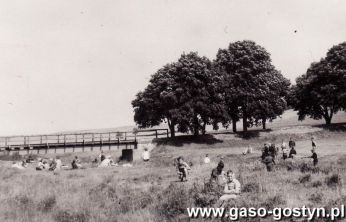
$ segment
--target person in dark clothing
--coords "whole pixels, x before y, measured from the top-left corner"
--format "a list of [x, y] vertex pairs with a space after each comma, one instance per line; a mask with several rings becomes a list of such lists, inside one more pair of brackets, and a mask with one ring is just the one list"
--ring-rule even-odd
[[316, 151], [315, 153], [315, 149], [313, 149], [311, 150], [312, 154], [312, 155], [308, 157], [302, 157], [305, 158], [312, 158], [313, 159], [313, 163], [315, 167], [318, 163], [318, 157]]
[[314, 140], [314, 137], [311, 137], [312, 147], [312, 149], [316, 149], [316, 144]]
[[274, 143], [270, 145], [269, 148], [269, 152], [272, 157], [275, 158], [275, 157], [277, 153], [277, 151]]
[[292, 158], [292, 160], [297, 153], [294, 147], [294, 146], [290, 149], [289, 156], [288, 158]]
[[221, 184], [225, 182], [225, 178], [224, 171], [223, 172], [224, 165], [223, 161], [220, 161], [217, 166], [217, 167], [213, 169], [211, 175], [210, 179], [210, 183], [213, 184], [223, 185], [224, 184]]
[[269, 153], [269, 147], [265, 145], [264, 149], [262, 153], [261, 159], [264, 160], [267, 155], [268, 157]]
[[82, 166], [78, 157], [76, 155], [71, 164], [72, 165], [72, 169], [78, 169], [82, 168]]
[[316, 151], [315, 153], [315, 149], [312, 149], [311, 152], [312, 152], [312, 156], [308, 157], [303, 157], [306, 158], [312, 158], [313, 160], [313, 164], [315, 167], [318, 163], [318, 157]]
[[266, 165], [267, 171], [270, 172], [272, 171], [275, 164], [276, 164], [274, 159], [271, 153], [269, 151], [269, 155], [264, 158], [262, 162]]
[[289, 141], [289, 146], [291, 149], [295, 147], [296, 146], [295, 142], [291, 137]]

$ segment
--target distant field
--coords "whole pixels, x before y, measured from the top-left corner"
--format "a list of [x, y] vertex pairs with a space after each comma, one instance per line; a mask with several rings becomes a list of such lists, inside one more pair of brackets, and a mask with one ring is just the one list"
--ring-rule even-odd
[[[10, 168], [11, 161], [0, 161], [0, 221], [54, 221], [58, 222], [81, 221], [143, 221], [147, 222], [176, 221], [183, 221], [186, 216], [186, 208], [194, 206], [212, 207], [220, 195], [219, 190], [206, 190], [205, 183], [222, 155], [225, 160], [225, 170], [233, 169], [243, 188], [240, 198], [228, 204], [239, 206], [269, 207], [300, 207], [304, 205], [311, 207], [335, 207], [346, 203], [346, 135], [345, 125], [340, 124], [328, 129], [318, 125], [323, 121], [298, 122], [293, 112], [289, 111], [281, 119], [268, 124], [269, 131], [253, 130], [249, 137], [243, 138], [243, 134], [223, 133], [215, 133], [201, 137], [181, 136], [173, 140], [159, 139], [151, 153], [152, 157], [150, 162], [145, 163], [140, 160], [141, 149], [135, 152], [135, 160], [132, 167], [114, 167], [106, 169], [92, 168], [90, 162], [99, 153], [77, 153], [88, 168], [84, 170], [66, 170], [58, 173], [34, 171], [35, 164], [22, 171]], [[275, 171], [270, 173], [266, 172], [265, 167], [259, 160], [260, 149], [265, 141], [279, 143], [286, 141], [292, 136], [297, 142], [298, 157], [293, 161], [278, 160]], [[172, 160], [180, 155], [193, 164], [188, 181], [184, 183], [179, 182]], [[311, 136], [316, 137], [317, 151], [320, 160], [318, 168], [312, 167], [311, 160], [299, 158], [310, 155], [311, 144], [310, 140]], [[246, 156], [241, 154], [245, 147], [250, 145], [254, 148], [254, 153]], [[63, 163], [70, 164], [74, 154], [61, 155]], [[207, 165], [202, 164], [202, 158], [208, 153], [213, 163]], [[345, 122], [345, 113], [335, 116], [335, 121]], [[120, 151], [106, 151], [114, 157], [120, 156]], [[196, 219], [190, 221], [220, 221], [208, 219]], [[260, 221], [272, 221], [271, 217]], [[55, 157], [52, 153], [49, 157]]]

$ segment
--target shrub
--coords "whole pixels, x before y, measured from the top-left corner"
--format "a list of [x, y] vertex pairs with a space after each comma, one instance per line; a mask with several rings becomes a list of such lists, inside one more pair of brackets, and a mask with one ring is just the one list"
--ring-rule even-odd
[[323, 194], [321, 193], [314, 193], [307, 199], [309, 200], [316, 203], [321, 203], [323, 199]]
[[60, 222], [85, 222], [89, 221], [90, 216], [88, 211], [74, 212], [70, 210], [58, 210], [54, 215], [53, 217], [55, 221]]
[[185, 213], [187, 207], [191, 207], [192, 206], [188, 203], [190, 202], [189, 196], [185, 187], [181, 185], [174, 184], [170, 184], [167, 189], [166, 188], [163, 192], [163, 198], [156, 204], [158, 204], [157, 208], [158, 214], [168, 219], [170, 219], [174, 218], [179, 215]]
[[38, 208], [40, 211], [47, 212], [52, 210], [52, 209], [56, 204], [56, 199], [55, 195], [50, 195], [52, 196], [48, 196], [41, 200], [38, 204]]
[[286, 204], [286, 201], [281, 194], [277, 194], [273, 196], [266, 199], [262, 204], [262, 206], [268, 209], [272, 209], [280, 205], [282, 205]]
[[331, 176], [326, 178], [326, 184], [330, 187], [341, 186], [342, 184], [341, 178], [340, 175], [335, 173], [336, 174], [331, 175]]
[[311, 180], [311, 174], [308, 174], [304, 175], [299, 178], [299, 182], [302, 183], [310, 182]]
[[313, 188], [314, 187], [318, 187], [322, 186], [322, 182], [318, 180], [319, 181], [316, 181], [311, 184]]
[[258, 182], [251, 182], [247, 183], [243, 186], [242, 191], [245, 192], [254, 192], [258, 193], [260, 190], [260, 186]]
[[303, 163], [302, 165], [301, 163], [300, 170], [303, 173], [309, 173], [307, 172], [315, 173], [319, 173], [320, 171], [320, 169], [319, 168], [306, 163]]
[[191, 188], [189, 192], [193, 199], [195, 205], [199, 207], [206, 207], [211, 206], [216, 203], [218, 199], [222, 192], [222, 187], [215, 185], [211, 184], [209, 182], [202, 184], [194, 183], [192, 188]]

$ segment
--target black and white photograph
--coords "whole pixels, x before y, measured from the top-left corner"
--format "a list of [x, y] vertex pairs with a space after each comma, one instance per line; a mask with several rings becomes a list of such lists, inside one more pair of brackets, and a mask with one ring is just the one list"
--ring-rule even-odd
[[13, 0], [0, 2], [0, 222], [209, 222], [242, 221], [265, 222], [279, 221], [298, 222], [346, 221], [346, 1], [338, 0], [145, 0]]

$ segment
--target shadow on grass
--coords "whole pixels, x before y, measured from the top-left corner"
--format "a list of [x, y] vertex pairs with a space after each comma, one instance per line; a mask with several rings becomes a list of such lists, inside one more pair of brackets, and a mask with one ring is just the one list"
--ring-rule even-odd
[[245, 132], [239, 132], [235, 133], [235, 137], [241, 138], [244, 139], [250, 139], [259, 137], [261, 132], [268, 132], [272, 131], [271, 129], [267, 129], [263, 130], [264, 129], [260, 130], [253, 130]]
[[178, 146], [182, 146], [185, 144], [189, 144], [193, 143], [200, 144], [211, 144], [222, 143], [223, 141], [224, 140], [220, 140], [213, 137], [215, 136], [208, 134], [204, 135], [195, 136], [191, 135], [187, 135], [177, 136], [173, 138], [162, 138], [154, 139], [153, 143], [154, 142], [158, 144], [156, 145], [165, 145]]
[[346, 130], [346, 122], [343, 122], [339, 123], [333, 123], [329, 125], [323, 124], [313, 125], [312, 127], [322, 128], [323, 129], [334, 132], [345, 132]]

